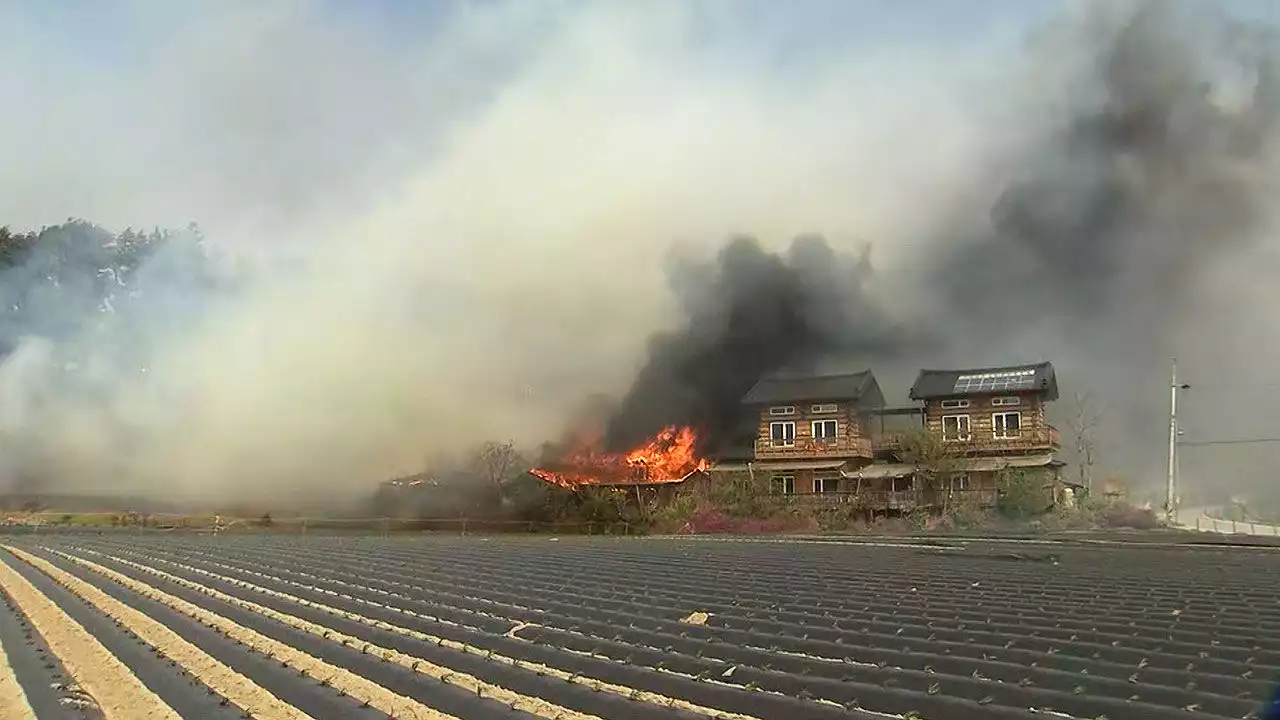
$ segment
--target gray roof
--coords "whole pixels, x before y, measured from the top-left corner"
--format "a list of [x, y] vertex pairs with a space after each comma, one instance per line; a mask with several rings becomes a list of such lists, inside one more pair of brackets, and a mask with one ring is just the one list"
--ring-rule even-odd
[[910, 397], [914, 400], [994, 394], [1006, 394], [1012, 392], [1044, 392], [1048, 401], [1059, 398], [1055, 372], [1050, 362], [1040, 363], [998, 367], [944, 370], [921, 370], [910, 392]]
[[1054, 457], [1053, 453], [1031, 455], [983, 457], [963, 459], [955, 463], [954, 467], [955, 471], [996, 471], [1015, 468], [1053, 467], [1061, 467], [1066, 464]]
[[743, 404], [751, 405], [820, 400], [860, 400], [876, 384], [874, 376], [869, 369], [860, 372], [835, 375], [805, 376], [787, 376], [777, 375], [762, 377], [742, 399]]
[[846, 471], [840, 474], [846, 479], [873, 479], [902, 478], [911, 476], [917, 471], [917, 467], [911, 464], [897, 463], [874, 463], [852, 471]]

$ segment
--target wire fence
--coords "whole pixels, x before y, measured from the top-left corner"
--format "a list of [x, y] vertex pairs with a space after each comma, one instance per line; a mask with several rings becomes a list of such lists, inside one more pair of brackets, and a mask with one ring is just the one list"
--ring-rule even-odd
[[208, 532], [216, 534], [253, 532], [292, 533], [296, 534], [342, 532], [389, 534], [398, 533], [505, 534], [615, 535], [644, 534], [644, 527], [625, 521], [598, 521], [552, 522], [514, 519], [486, 518], [312, 517], [239, 517], [223, 515], [193, 515], [158, 513], [117, 513], [107, 512], [67, 513], [43, 511], [0, 515], [3, 527], [38, 532], [42, 530], [86, 530], [127, 529]]

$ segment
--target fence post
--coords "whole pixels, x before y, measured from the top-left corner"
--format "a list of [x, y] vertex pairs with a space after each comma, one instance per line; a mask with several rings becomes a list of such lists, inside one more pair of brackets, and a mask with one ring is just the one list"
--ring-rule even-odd
[[389, 531], [389, 522], [390, 520], [387, 516], [382, 519], [382, 533], [384, 537], [388, 535]]
[[301, 534], [306, 534], [307, 528], [306, 518], [305, 517], [301, 519], [301, 528], [300, 530]]

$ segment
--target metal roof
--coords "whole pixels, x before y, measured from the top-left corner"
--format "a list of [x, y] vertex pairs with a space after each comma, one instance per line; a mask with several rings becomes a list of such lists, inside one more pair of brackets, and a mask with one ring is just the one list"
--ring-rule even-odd
[[[1050, 453], [1024, 456], [1010, 456], [955, 459], [948, 469], [957, 472], [992, 472], [1006, 469], [1040, 467], [1056, 467], [1064, 464]], [[874, 463], [856, 470], [841, 472], [843, 477], [851, 479], [878, 479], [907, 477], [917, 472], [918, 468], [915, 464], [895, 463]]]
[[1055, 400], [1059, 397], [1054, 367], [1048, 362], [1041, 363], [996, 367], [946, 370], [921, 370], [909, 393], [910, 399], [917, 400], [990, 394], [1004, 394], [1012, 392], [1045, 392], [1048, 400]]
[[1024, 468], [1057, 466], [1065, 464], [1055, 459], [1052, 453], [1021, 456], [1006, 456], [957, 459], [952, 466], [954, 470], [962, 472], [985, 472], [1016, 468]]
[[860, 400], [876, 382], [870, 369], [858, 372], [834, 375], [802, 376], [789, 377], [778, 375], [761, 378], [742, 399], [742, 404], [755, 405], [788, 402], [827, 400]]
[[781, 460], [775, 461], [756, 462], [751, 465], [752, 469], [769, 471], [778, 470], [813, 470], [836, 469], [845, 466], [846, 460]]
[[879, 479], [908, 477], [916, 472], [916, 466], [911, 464], [885, 463], [873, 463], [857, 470], [842, 472], [842, 477], [850, 479]]

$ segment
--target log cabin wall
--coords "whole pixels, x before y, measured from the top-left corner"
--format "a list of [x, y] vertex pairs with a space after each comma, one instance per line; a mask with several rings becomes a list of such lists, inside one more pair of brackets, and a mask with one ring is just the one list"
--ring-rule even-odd
[[[770, 492], [781, 494], [809, 494], [815, 491], [814, 483], [815, 471], [808, 469], [781, 469], [770, 471]], [[789, 492], [778, 486], [786, 477], [792, 478], [793, 482]]]
[[[1046, 404], [1041, 392], [1004, 393], [929, 400], [925, 402], [925, 423], [929, 432], [944, 441], [945, 445], [962, 452], [986, 452], [1025, 451], [1057, 448], [1059, 443], [1057, 430], [1048, 423], [1045, 412]], [[947, 440], [943, 432], [944, 416], [967, 416], [969, 420], [969, 440]], [[1014, 412], [1019, 414], [1019, 436], [1015, 438], [997, 438], [995, 434], [994, 415]], [[968, 407], [947, 407], [955, 402], [968, 402]], [[1015, 404], [1010, 398], [1017, 398]]]
[[[844, 457], [871, 458], [871, 442], [863, 433], [863, 427], [856, 404], [847, 401], [833, 402], [798, 401], [791, 403], [761, 407], [755, 449], [756, 459], [792, 459], [822, 457]], [[775, 423], [794, 423], [794, 439], [791, 445], [775, 444], [773, 440], [773, 427]], [[836, 436], [829, 440], [816, 438], [814, 434], [814, 422], [836, 421]]]

